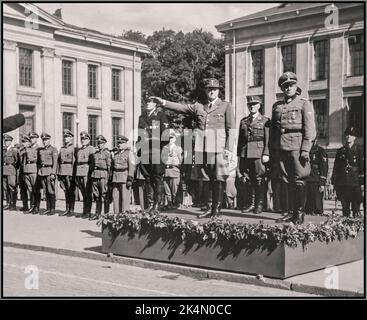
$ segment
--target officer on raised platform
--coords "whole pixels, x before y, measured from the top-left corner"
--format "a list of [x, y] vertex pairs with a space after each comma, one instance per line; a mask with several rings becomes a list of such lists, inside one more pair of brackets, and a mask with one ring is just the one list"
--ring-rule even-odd
[[242, 209], [242, 212], [253, 212], [256, 214], [262, 213], [264, 206], [264, 202], [266, 190], [265, 177], [266, 171], [265, 164], [269, 162], [269, 146], [268, 148], [270, 121], [269, 118], [260, 114], [259, 110], [261, 106], [261, 100], [258, 96], [248, 97], [247, 105], [249, 110], [249, 115], [243, 118], [240, 123], [238, 139], [237, 151], [239, 171], [238, 177], [242, 180], [244, 176], [248, 183], [251, 185], [250, 190], [250, 201], [247, 207]]
[[272, 148], [278, 151], [274, 154], [278, 154], [282, 179], [287, 184], [289, 197], [294, 197], [294, 201], [293, 208], [288, 208], [289, 212], [286, 216], [276, 220], [276, 222], [284, 222], [303, 223], [306, 199], [306, 180], [311, 171], [309, 154], [313, 141], [316, 136], [314, 113], [313, 107], [308, 100], [300, 98], [297, 94], [297, 76], [292, 72], [286, 72], [279, 77], [278, 84], [284, 94], [284, 100], [276, 102], [273, 106], [272, 111], [272, 122], [270, 136], [270, 141]]
[[362, 185], [364, 188], [364, 157], [363, 148], [355, 142], [356, 138], [358, 135], [356, 128], [350, 125], [345, 131], [344, 134], [346, 142], [344, 146], [337, 150], [333, 170], [331, 181], [335, 188], [337, 197], [341, 202], [342, 206], [343, 215], [349, 217], [351, 213], [350, 206], [352, 206], [352, 212], [355, 217], [360, 217], [360, 205], [363, 199], [362, 194]]

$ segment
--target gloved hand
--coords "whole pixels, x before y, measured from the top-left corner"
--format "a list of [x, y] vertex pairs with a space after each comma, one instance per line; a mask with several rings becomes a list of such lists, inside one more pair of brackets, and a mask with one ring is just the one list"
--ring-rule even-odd
[[154, 96], [150, 96], [149, 99], [153, 100], [153, 102], [158, 103], [156, 104], [163, 105], [164, 103], [164, 99], [163, 99], [159, 97]]
[[50, 174], [50, 180], [53, 181], [56, 179], [56, 175], [54, 174]]
[[325, 186], [321, 185], [319, 188], [319, 192], [321, 193], [324, 192], [325, 188]]
[[132, 177], [128, 177], [127, 180], [126, 184], [126, 188], [129, 189], [132, 187], [133, 181]]
[[305, 151], [301, 151], [300, 160], [301, 164], [304, 165], [308, 162], [310, 161], [309, 152]]
[[264, 164], [268, 162], [269, 162], [269, 156], [267, 155], [263, 155], [262, 158], [262, 163], [264, 163]]

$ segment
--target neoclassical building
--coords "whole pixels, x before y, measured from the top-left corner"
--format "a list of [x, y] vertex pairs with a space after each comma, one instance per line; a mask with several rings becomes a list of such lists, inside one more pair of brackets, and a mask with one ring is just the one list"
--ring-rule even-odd
[[292, 71], [297, 74], [303, 97], [312, 101], [315, 111], [319, 142], [331, 151], [341, 146], [343, 141], [343, 131], [349, 124], [357, 127], [362, 138], [364, 132], [365, 120], [364, 69], [365, 54], [364, 49], [364, 23], [365, 3], [341, 2], [334, 3], [287, 3], [262, 11], [217, 25], [216, 29], [224, 34], [226, 45], [225, 87], [226, 99], [235, 106], [237, 124], [247, 112], [246, 97], [257, 94], [262, 97], [265, 107], [265, 114], [271, 116], [273, 102], [282, 98], [282, 93], [277, 83], [279, 76], [286, 71]]
[[84, 130], [90, 132], [94, 144], [96, 135], [102, 134], [108, 139], [108, 147], [113, 146], [116, 135], [121, 134], [129, 135], [136, 128], [141, 106], [141, 58], [143, 54], [149, 54], [149, 49], [145, 45], [65, 23], [59, 14], [51, 15], [33, 4], [8, 2], [3, 5], [3, 117], [23, 112], [26, 117], [26, 125], [11, 133], [17, 142], [19, 134], [33, 130], [39, 133], [45, 131], [52, 135], [52, 143], [59, 148], [63, 142], [62, 131], [66, 128], [74, 132], [76, 142], [79, 133]]

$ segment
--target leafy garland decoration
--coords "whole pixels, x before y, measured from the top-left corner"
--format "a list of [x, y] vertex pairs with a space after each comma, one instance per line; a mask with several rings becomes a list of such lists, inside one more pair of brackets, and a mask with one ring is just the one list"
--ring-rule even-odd
[[308, 244], [318, 241], [327, 243], [338, 240], [341, 241], [356, 237], [360, 232], [364, 231], [364, 222], [363, 218], [353, 218], [343, 217], [335, 214], [331, 215], [324, 221], [318, 224], [310, 223], [300, 225], [296, 225], [292, 223], [286, 224], [264, 224], [263, 220], [258, 223], [235, 223], [219, 218], [212, 219], [205, 223], [200, 223], [194, 220], [184, 219], [177, 217], [169, 217], [165, 215], [154, 215], [143, 212], [136, 214], [129, 212], [124, 212], [119, 214], [103, 214], [97, 224], [109, 228], [116, 233], [123, 231], [138, 233], [143, 229], [147, 229], [171, 234], [174, 237], [179, 238], [183, 241], [188, 241], [192, 240], [201, 243], [212, 243], [218, 241], [231, 241], [234, 245], [239, 242], [250, 242], [255, 243], [260, 246], [269, 246], [273, 247], [282, 243], [287, 246], [293, 248], [301, 245], [305, 248]]

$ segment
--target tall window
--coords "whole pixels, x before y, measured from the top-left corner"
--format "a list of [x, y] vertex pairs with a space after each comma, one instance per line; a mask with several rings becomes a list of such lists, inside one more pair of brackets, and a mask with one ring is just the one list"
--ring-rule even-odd
[[364, 36], [360, 34], [358, 35], [354, 35], [349, 37], [348, 40], [349, 45], [350, 61], [350, 75], [353, 76], [358, 76], [363, 75], [364, 71]]
[[88, 94], [89, 98], [97, 98], [97, 70], [98, 70], [96, 65], [88, 65]]
[[323, 40], [321, 41], [315, 41], [314, 44], [314, 79], [317, 80], [323, 80], [328, 78], [329, 60], [329, 47], [328, 42], [327, 40]]
[[117, 136], [120, 134], [121, 130], [121, 118], [114, 117], [113, 119], [112, 117], [112, 131], [113, 143], [113, 147], [116, 147], [117, 145], [116, 140], [117, 142]]
[[73, 113], [69, 113], [65, 112], [63, 114], [63, 130], [66, 129], [71, 130], [69, 131], [73, 132]]
[[62, 63], [62, 93], [65, 95], [72, 95], [72, 74], [73, 62], [65, 60], [63, 60]]
[[321, 100], [314, 100], [313, 103], [315, 113], [315, 117], [317, 133], [319, 138], [325, 138], [327, 137], [328, 129], [328, 117], [327, 102], [326, 98]]
[[112, 100], [115, 101], [120, 101], [121, 99], [121, 70], [117, 69], [112, 69]]
[[252, 69], [253, 73], [252, 82], [252, 86], [262, 86], [263, 84], [263, 73], [264, 63], [263, 54], [263, 50], [253, 50], [252, 52], [251, 50], [252, 62]]
[[88, 118], [88, 132], [91, 138], [91, 144], [94, 146], [96, 146], [97, 125], [97, 121], [98, 117], [94, 115], [89, 115]]
[[359, 136], [363, 136], [363, 130], [365, 123], [364, 124], [365, 119], [364, 110], [364, 101], [363, 96], [358, 96], [360, 97], [352, 97], [348, 98], [349, 111], [348, 114], [348, 125], [354, 126], [357, 130]]
[[19, 48], [19, 82], [21, 86], [33, 87], [32, 86], [33, 64], [33, 50], [23, 48]]
[[288, 72], [288, 71], [296, 73], [296, 46], [294, 45], [286, 45], [281, 47], [282, 57], [283, 68], [283, 72]]

